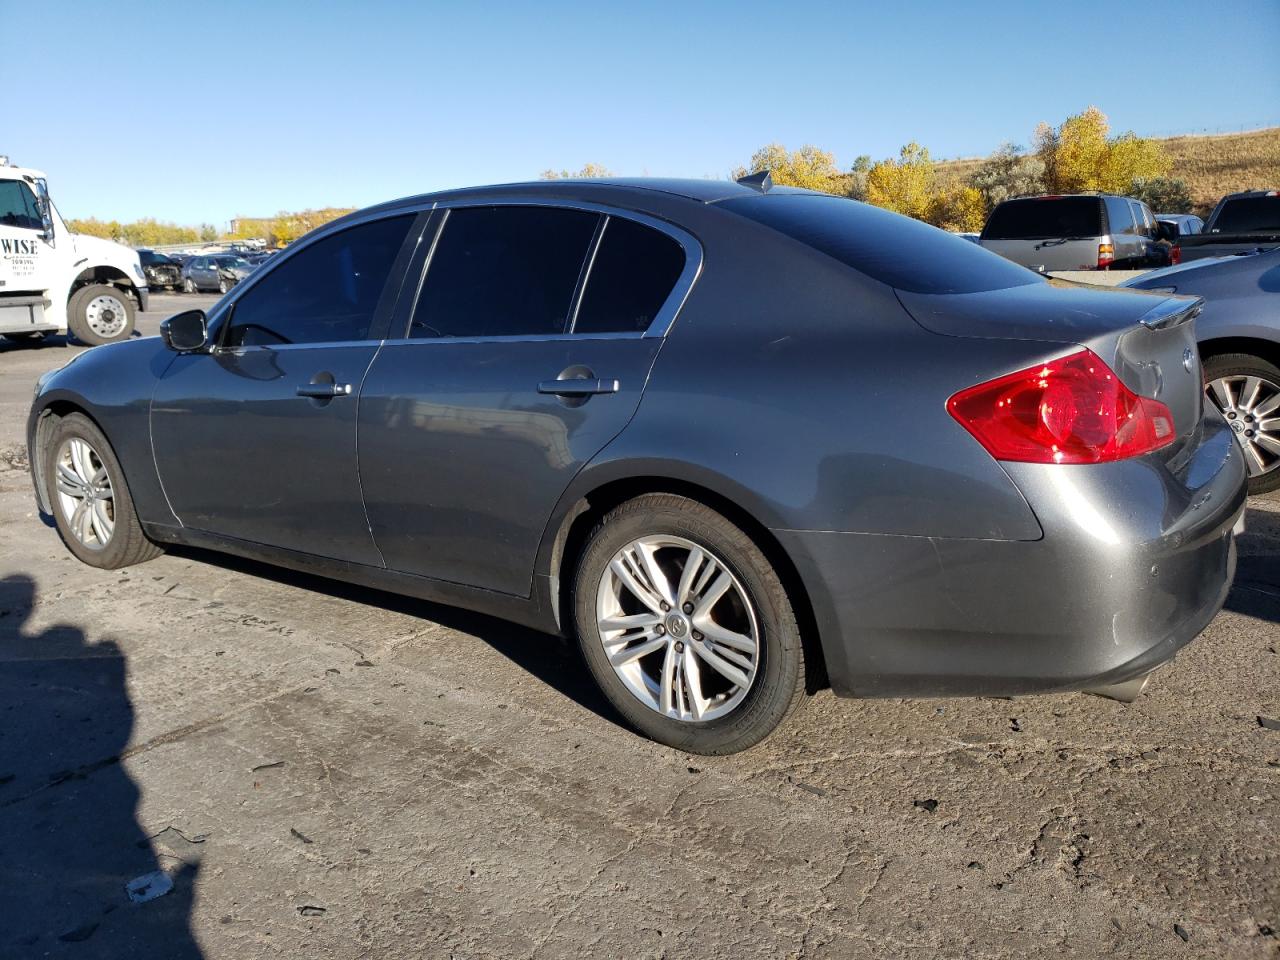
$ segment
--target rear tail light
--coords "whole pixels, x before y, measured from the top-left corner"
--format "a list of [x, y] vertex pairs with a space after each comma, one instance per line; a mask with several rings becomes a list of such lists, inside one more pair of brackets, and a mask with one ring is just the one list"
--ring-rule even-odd
[[1114, 261], [1114, 245], [1110, 243], [1102, 243], [1098, 245], [1097, 264], [1097, 269], [1107, 269]]
[[1075, 464], [1109, 462], [1142, 455], [1167, 446], [1175, 437], [1172, 413], [1163, 402], [1134, 394], [1096, 354], [1084, 348], [1074, 354], [965, 389], [948, 399], [948, 411], [997, 460], [1037, 463]]
[[1171, 265], [1179, 265], [1182, 261], [1182, 253], [1180, 245], [1174, 244], [1170, 250], [1170, 261]]

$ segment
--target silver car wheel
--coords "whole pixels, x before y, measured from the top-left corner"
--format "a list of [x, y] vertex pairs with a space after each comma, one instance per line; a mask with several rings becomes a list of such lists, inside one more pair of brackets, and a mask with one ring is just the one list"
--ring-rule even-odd
[[104, 339], [116, 337], [125, 329], [128, 317], [125, 305], [115, 296], [104, 294], [95, 297], [85, 305], [85, 319], [90, 329], [96, 334]]
[[760, 661], [760, 637], [756, 613], [748, 593], [723, 560], [704, 547], [681, 537], [662, 535], [636, 539], [616, 553], [603, 574], [597, 590], [596, 613], [599, 636], [610, 664], [631, 694], [654, 711], [673, 719], [694, 723], [710, 721], [728, 714], [741, 704], [754, 683]]
[[114, 532], [115, 522], [114, 494], [107, 470], [98, 454], [83, 438], [71, 437], [62, 444], [56, 460], [56, 488], [60, 509], [73, 536], [87, 549], [100, 550], [107, 546]]
[[1280, 466], [1280, 408], [1280, 386], [1258, 376], [1232, 375], [1210, 381], [1206, 386], [1206, 394], [1226, 418], [1245, 455], [1249, 476], [1254, 477], [1270, 472]]

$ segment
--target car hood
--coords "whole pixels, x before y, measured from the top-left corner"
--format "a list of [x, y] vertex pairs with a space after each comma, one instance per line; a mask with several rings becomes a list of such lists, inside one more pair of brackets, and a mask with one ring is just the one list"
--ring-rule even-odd
[[1124, 282], [1121, 286], [1136, 289], [1177, 286], [1180, 281], [1220, 276], [1224, 274], [1264, 269], [1268, 266], [1280, 265], [1280, 249], [1262, 252], [1206, 258], [1149, 272]]
[[132, 248], [112, 241], [84, 234], [72, 234], [73, 242], [78, 253], [91, 259], [97, 259], [118, 264], [140, 263], [138, 255]]

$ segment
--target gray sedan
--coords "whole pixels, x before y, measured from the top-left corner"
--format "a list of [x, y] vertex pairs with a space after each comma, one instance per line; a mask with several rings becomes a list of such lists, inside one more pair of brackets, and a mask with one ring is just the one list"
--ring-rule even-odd
[[1262, 253], [1204, 259], [1146, 274], [1124, 284], [1130, 288], [1200, 296], [1206, 301], [1195, 327], [1204, 366], [1207, 395], [1227, 419], [1245, 453], [1250, 475], [1249, 486], [1253, 494], [1280, 488], [1280, 248]]
[[560, 181], [466, 190], [400, 200], [353, 214], [307, 235], [204, 313], [192, 310], [165, 320], [161, 336], [90, 350], [40, 381], [28, 424], [37, 501], [76, 558], [104, 569], [144, 562], [170, 544], [198, 545], [489, 613], [575, 639], [590, 673], [621, 716], [650, 737], [683, 750], [719, 755], [752, 746], [823, 683], [845, 696], [1008, 695], [1090, 688], [1128, 696], [1218, 613], [1231, 581], [1246, 478], [1243, 456], [1220, 414], [1203, 404], [1193, 332], [1198, 299], [1058, 286], [965, 240], [851, 199], [777, 188], [758, 176], [741, 181]]
[[227, 255], [194, 256], [182, 266], [183, 289], [188, 293], [207, 291], [214, 291], [225, 293], [254, 272], [255, 267], [242, 257]]

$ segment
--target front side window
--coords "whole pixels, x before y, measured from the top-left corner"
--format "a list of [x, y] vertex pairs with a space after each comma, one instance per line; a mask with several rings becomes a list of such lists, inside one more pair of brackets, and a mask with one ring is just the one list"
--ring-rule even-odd
[[670, 294], [685, 265], [685, 250], [675, 239], [655, 229], [624, 218], [609, 217], [593, 261], [573, 329], [573, 333], [641, 333], [648, 329]]
[[43, 230], [43, 225], [34, 194], [24, 182], [16, 180], [0, 180], [0, 225], [35, 230]]
[[341, 231], [310, 244], [269, 271], [235, 302], [225, 345], [231, 347], [353, 341], [366, 339], [393, 265], [415, 216], [407, 215], [368, 222]]
[[460, 338], [564, 334], [587, 254], [601, 215], [563, 208], [528, 206], [452, 208], [447, 215], [430, 260], [410, 325], [411, 338]]

